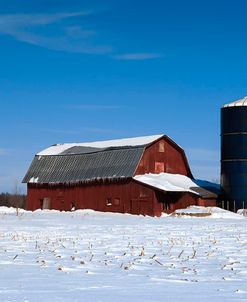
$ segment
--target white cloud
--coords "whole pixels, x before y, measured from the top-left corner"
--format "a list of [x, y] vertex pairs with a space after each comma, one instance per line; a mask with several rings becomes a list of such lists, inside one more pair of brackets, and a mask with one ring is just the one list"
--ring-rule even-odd
[[73, 17], [80, 16], [84, 16], [90, 14], [90, 12], [88, 11], [80, 11], [82, 12], [66, 13], [42, 14], [18, 14], [0, 15], [0, 27], [2, 31], [7, 33], [11, 33], [15, 30], [17, 31], [20, 29], [27, 29], [28, 26], [43, 25], [45, 25], [57, 22], [63, 19]]
[[44, 128], [42, 129], [36, 129], [39, 131], [51, 133], [60, 134], [67, 134], [71, 135], [78, 134], [81, 132], [77, 130], [70, 130], [54, 129], [50, 129]]
[[96, 31], [94, 30], [86, 30], [84, 29], [80, 26], [70, 26], [65, 28], [65, 31], [69, 36], [79, 38], [87, 38], [96, 35]]
[[0, 148], [0, 156], [3, 156], [8, 154], [8, 150], [3, 148]]
[[220, 166], [218, 165], [211, 166], [209, 165], [193, 165], [192, 163], [191, 167], [192, 173], [196, 179], [203, 179], [214, 182], [219, 183], [220, 181]]
[[122, 107], [115, 105], [90, 105], [84, 104], [86, 105], [70, 105], [66, 107], [71, 109], [86, 110], [103, 110], [114, 109], [118, 109]]
[[14, 193], [15, 191], [16, 183], [18, 186], [18, 190], [21, 194], [25, 194], [26, 192], [26, 185], [21, 183], [23, 176], [21, 173], [20, 174], [10, 175], [0, 175], [0, 193], [5, 192]]
[[80, 129], [82, 133], [83, 132], [89, 132], [94, 133], [105, 134], [103, 133], [108, 134], [120, 134], [122, 133], [118, 131], [113, 129], [108, 129], [93, 127], [84, 127]]
[[[79, 11], [79, 12], [44, 14], [16, 14], [0, 15], [0, 34], [10, 36], [18, 41], [23, 42], [56, 51], [60, 51], [76, 53], [93, 54], [108, 54], [112, 59], [119, 60], [124, 60], [141, 61], [161, 58], [164, 54], [156, 53], [139, 52], [135, 53], [114, 54], [113, 49], [111, 45], [105, 45], [97, 42], [97, 33], [94, 29], [82, 27], [78, 22], [82, 22], [80, 18], [93, 14], [91, 11]], [[69, 25], [67, 24], [67, 19], [71, 19]]]
[[89, 127], [82, 127], [78, 129], [74, 130], [55, 129], [49, 129], [45, 128], [41, 129], [37, 129], [38, 131], [51, 133], [58, 134], [63, 134], [72, 135], [70, 136], [81, 134], [85, 134], [85, 132], [93, 133], [97, 133], [102, 134], [100, 133], [113, 134], [119, 134], [119, 131], [117, 131], [110, 129], [106, 129], [97, 127], [93, 127], [87, 126]]
[[[95, 42], [90, 43], [89, 38], [97, 34], [95, 31], [90, 29], [85, 29], [78, 25], [65, 27], [62, 22], [65, 19], [85, 16], [91, 13], [88, 11], [80, 11], [82, 12], [46, 14], [30, 14], [0, 15], [0, 34], [8, 35], [20, 41], [57, 51], [62, 51], [79, 53], [98, 54], [112, 53], [112, 46], [102, 45], [95, 45]], [[54, 35], [48, 35], [43, 32], [38, 33], [37, 29], [44, 29], [47, 25], [52, 26], [53, 30], [48, 32]]]
[[219, 182], [220, 176], [220, 152], [217, 150], [204, 149], [196, 148], [185, 148], [188, 159], [189, 160], [191, 169], [194, 176], [196, 178], [209, 180], [210, 181]]
[[118, 60], [144, 60], [157, 59], [163, 57], [163, 55], [162, 54], [154, 53], [128, 53], [126, 54], [121, 54], [112, 56], [113, 59]]
[[201, 161], [212, 162], [219, 162], [220, 160], [220, 152], [216, 150], [212, 150], [196, 148], [186, 148], [186, 153], [188, 157], [191, 161], [198, 161], [203, 162]]

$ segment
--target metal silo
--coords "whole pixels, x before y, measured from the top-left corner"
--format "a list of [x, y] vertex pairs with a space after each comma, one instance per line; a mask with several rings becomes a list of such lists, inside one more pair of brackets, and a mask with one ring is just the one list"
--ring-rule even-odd
[[225, 208], [232, 210], [236, 210], [242, 208], [247, 208], [247, 96], [245, 98], [238, 100], [224, 106], [221, 110], [221, 184]]

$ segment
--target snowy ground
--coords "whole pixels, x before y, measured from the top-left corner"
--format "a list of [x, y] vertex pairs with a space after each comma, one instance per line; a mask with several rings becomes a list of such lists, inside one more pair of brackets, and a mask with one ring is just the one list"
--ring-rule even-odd
[[72, 213], [63, 213], [52, 211], [21, 212], [18, 217], [13, 209], [0, 208], [0, 301], [54, 301], [85, 301], [89, 302], [108, 301], [119, 302], [126, 301], [211, 301], [247, 301], [247, 218], [232, 214], [228, 215], [218, 211], [215, 215], [203, 218], [187, 217], [169, 217], [155, 218], [115, 214], [106, 214], [89, 211], [80, 211]]

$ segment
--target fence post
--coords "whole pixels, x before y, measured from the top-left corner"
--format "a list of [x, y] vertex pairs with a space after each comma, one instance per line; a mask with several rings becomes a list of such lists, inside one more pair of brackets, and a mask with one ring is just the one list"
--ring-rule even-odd
[[229, 201], [227, 201], [227, 209], [229, 212]]
[[236, 213], [236, 203], [234, 199], [234, 213]]

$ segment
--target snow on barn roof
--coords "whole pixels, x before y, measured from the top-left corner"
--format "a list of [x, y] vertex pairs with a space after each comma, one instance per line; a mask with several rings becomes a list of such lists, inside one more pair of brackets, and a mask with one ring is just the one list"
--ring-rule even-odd
[[132, 147], [137, 146], [148, 145], [164, 136], [165, 135], [154, 135], [152, 136], [148, 136], [129, 138], [113, 140], [101, 141], [92, 142], [76, 143], [70, 143], [60, 144], [54, 145], [38, 153], [37, 155], [41, 156], [52, 155], [59, 155], [72, 148], [79, 147], [100, 148], [121, 147], [130, 146]]
[[215, 198], [217, 195], [216, 191], [219, 191], [219, 185], [215, 184], [205, 181], [201, 181], [193, 180], [185, 175], [165, 173], [161, 173], [159, 174], [151, 174], [139, 175], [132, 177], [137, 181], [155, 188], [168, 192], [189, 192], [201, 196], [205, 198]]
[[234, 107], [243, 106], [247, 106], [247, 96], [243, 98], [235, 101], [231, 103], [227, 104], [223, 106], [224, 108], [229, 107]]

